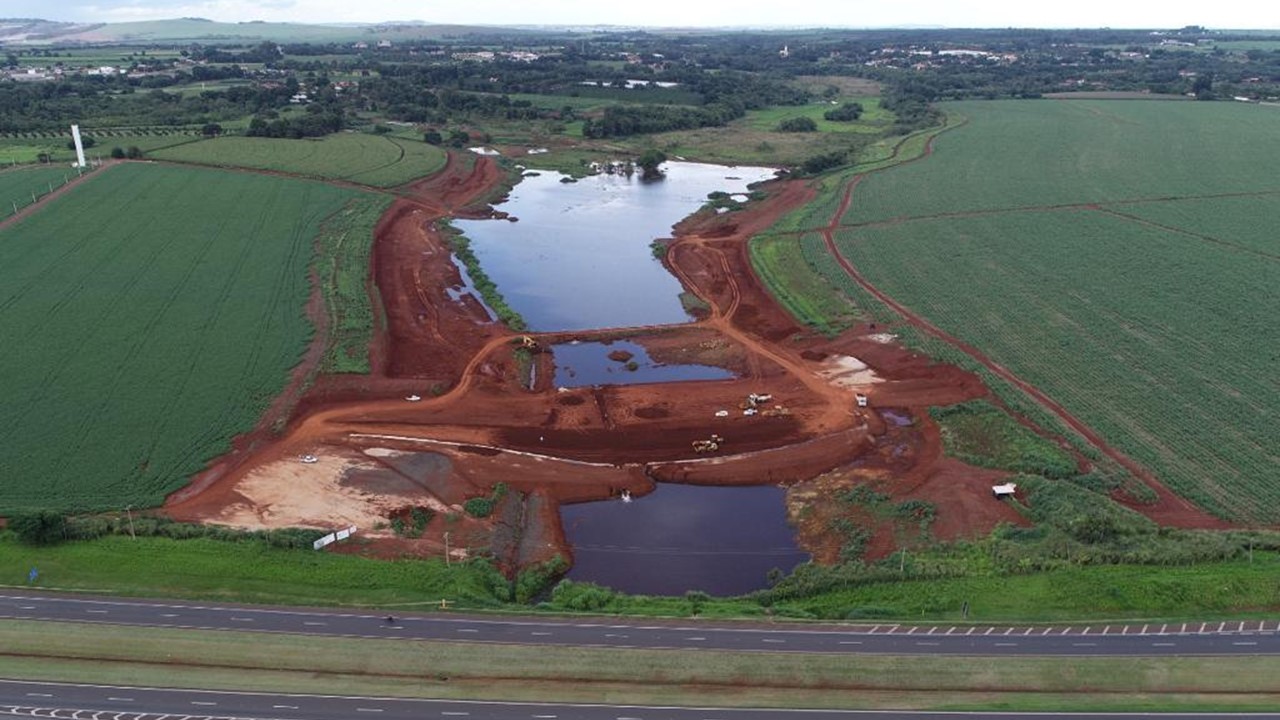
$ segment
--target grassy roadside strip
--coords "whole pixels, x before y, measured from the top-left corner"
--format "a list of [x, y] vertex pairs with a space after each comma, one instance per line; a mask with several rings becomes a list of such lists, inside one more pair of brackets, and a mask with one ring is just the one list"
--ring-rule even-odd
[[352, 373], [367, 374], [369, 370], [368, 352], [374, 326], [376, 294], [370, 289], [369, 272], [373, 228], [391, 201], [389, 196], [371, 194], [353, 200], [324, 222], [318, 240], [319, 254], [317, 266], [328, 317], [328, 338], [321, 370], [326, 373]]
[[11, 569], [0, 580], [23, 587], [30, 567], [40, 569], [39, 588], [131, 596], [296, 605], [429, 609], [445, 597], [459, 609], [641, 616], [739, 618], [842, 619], [851, 617], [961, 622], [964, 602], [970, 605], [969, 622], [1151, 621], [1164, 622], [1272, 617], [1280, 602], [1280, 553], [1257, 551], [1248, 559], [1178, 565], [1068, 565], [1047, 571], [1013, 575], [998, 568], [1019, 562], [1017, 542], [993, 537], [965, 545], [912, 554], [904, 579], [894, 559], [891, 568], [854, 566], [784, 581], [766, 597], [708, 598], [630, 596], [580, 583], [560, 583], [548, 602], [534, 606], [511, 604], [511, 584], [484, 561], [446, 565], [438, 560], [378, 561], [351, 555], [273, 548], [264, 543], [115, 536], [42, 547], [21, 546], [10, 535], [0, 540], [0, 568]]
[[285, 692], [537, 701], [850, 708], [876, 707], [1139, 710], [1242, 709], [1275, 707], [1280, 657], [1063, 658], [1019, 657], [1015, 673], [988, 658], [616, 649], [321, 637], [256, 633], [221, 631], [118, 627], [110, 625], [0, 621], [0, 677]]

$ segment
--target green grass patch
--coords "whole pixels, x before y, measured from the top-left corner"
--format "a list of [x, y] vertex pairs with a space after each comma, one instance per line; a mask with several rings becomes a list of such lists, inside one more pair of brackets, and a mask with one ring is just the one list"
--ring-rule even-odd
[[561, 95], [584, 99], [611, 101], [615, 103], [630, 103], [676, 105], [700, 105], [703, 101], [702, 95], [679, 87], [670, 88], [652, 87], [621, 88], [586, 85], [573, 85], [561, 88]]
[[753, 269], [769, 290], [798, 322], [831, 336], [851, 327], [861, 318], [857, 309], [822, 276], [815, 272], [804, 256], [800, 238], [793, 236], [757, 236], [750, 241], [749, 249]]
[[973, 401], [963, 404], [934, 408], [929, 411], [939, 425], [946, 453], [973, 465], [1035, 474], [1058, 479], [1070, 477], [1076, 473], [1076, 464], [1071, 456], [1053, 443], [1020, 424], [1005, 412], [984, 401]]
[[[872, 583], [846, 590], [835, 590], [794, 602], [795, 607], [820, 618], [896, 618], [935, 621], [964, 621], [963, 606], [968, 602], [970, 622], [1012, 621], [1033, 622], [1085, 621], [1130, 618], [1184, 620], [1251, 613], [1268, 617], [1280, 603], [1280, 556], [1274, 553], [1255, 553], [1253, 562], [1239, 561], [1172, 567], [1116, 566], [1071, 567], [1019, 576], [991, 575], [921, 581]], [[971, 561], [982, 563], [976, 552]]]
[[[970, 619], [985, 622], [1137, 619], [1194, 620], [1268, 615], [1280, 606], [1280, 543], [1274, 535], [1153, 530], [1116, 514], [1113, 536], [1100, 543], [1081, 542], [1070, 532], [1085, 526], [1076, 519], [1109, 511], [1092, 508], [1102, 499], [1070, 484], [1056, 481], [1046, 489], [1028, 480], [1033, 512], [1058, 515], [1061, 525], [1038, 529], [1005, 528], [979, 542], [919, 550], [871, 565], [856, 562], [833, 568], [803, 567], [770, 590], [739, 598], [631, 596], [589, 584], [562, 581], [539, 610], [645, 616], [834, 619], [863, 618], [959, 620], [964, 602], [970, 603]], [[11, 534], [0, 537], [0, 565], [11, 574], [0, 583], [24, 584], [30, 567], [40, 568], [39, 587], [125, 595], [299, 605], [426, 608], [446, 598], [460, 607], [530, 611], [529, 606], [512, 604], [512, 585], [484, 561], [446, 564], [439, 560], [374, 560], [352, 555], [277, 548], [259, 539], [226, 540], [112, 536], [42, 547], [20, 546]], [[879, 503], [887, 513], [912, 513], [915, 508]], [[1150, 564], [1100, 564], [1127, 557]]]
[[353, 192], [316, 183], [191, 168], [130, 164], [109, 168], [54, 201], [48, 209], [0, 232], [0, 285], [8, 289], [0, 309], [0, 337], [23, 338], [0, 357], [6, 397], [0, 416], [6, 451], [0, 455], [0, 511], [30, 508], [101, 509], [156, 505], [210, 459], [228, 449], [232, 437], [251, 428], [281, 388], [313, 332], [303, 313], [310, 290], [308, 271], [320, 222], [354, 196]]
[[277, 171], [324, 179], [343, 180], [376, 187], [393, 187], [433, 174], [444, 167], [446, 156], [443, 150], [423, 142], [381, 135], [346, 132], [313, 139], [285, 139], [231, 136], [215, 138], [153, 152], [152, 157], [170, 161]]
[[815, 122], [818, 132], [827, 133], [851, 133], [874, 134], [882, 133], [892, 126], [894, 117], [890, 111], [881, 108], [879, 98], [850, 98], [840, 102], [857, 102], [863, 105], [864, 111], [859, 120], [847, 122], [826, 120], [824, 114], [839, 107], [839, 103], [833, 105], [825, 102], [799, 106], [780, 106], [748, 111], [744, 122], [746, 126], [756, 130], [767, 131], [775, 130], [783, 121], [794, 118], [808, 118]]
[[380, 297], [371, 288], [369, 277], [374, 226], [390, 202], [390, 198], [369, 196], [354, 199], [340, 211], [329, 217], [322, 226], [319, 237], [320, 251], [317, 270], [322, 283], [328, 317], [327, 342], [322, 371], [329, 373], [352, 373], [367, 374], [370, 368], [368, 355], [376, 318], [382, 315]]
[[[784, 653], [591, 648], [232, 633], [216, 631], [118, 627], [94, 624], [59, 624], [66, 632], [51, 632], [48, 623], [0, 620], [0, 636], [9, 655], [0, 655], [0, 665], [6, 677], [128, 684], [128, 672], [145, 672], [148, 684], [160, 686], [337, 694], [575, 702], [598, 702], [603, 691], [613, 703], [691, 706], [854, 708], [894, 707], [935, 708], [956, 704], [1013, 709], [1166, 709], [1196, 707], [1248, 707], [1273, 694], [1273, 679], [1280, 661], [1272, 657], [1172, 658], [1019, 658], [1017, 673], [977, 658], [874, 655], [808, 655]], [[503, 668], [502, 678], [493, 678], [493, 668]]]
[[444, 564], [442, 560], [375, 560], [352, 555], [278, 548], [261, 541], [230, 542], [211, 539], [172, 540], [168, 538], [113, 536], [46, 547], [22, 546], [9, 537], [0, 541], [0, 562], [14, 571], [8, 582], [23, 583], [30, 567], [40, 568], [39, 585], [60, 589], [108, 592], [121, 595], [191, 599], [216, 599], [288, 605], [352, 605], [369, 607], [432, 604], [445, 597], [463, 607], [493, 607], [510, 598], [508, 582], [486, 562]]
[[530, 155], [520, 159], [520, 164], [525, 165], [530, 171], [552, 171], [579, 178], [584, 177], [590, 174], [589, 163], [609, 159], [612, 155], [588, 149], [567, 148], [563, 149], [557, 148], [549, 152]]

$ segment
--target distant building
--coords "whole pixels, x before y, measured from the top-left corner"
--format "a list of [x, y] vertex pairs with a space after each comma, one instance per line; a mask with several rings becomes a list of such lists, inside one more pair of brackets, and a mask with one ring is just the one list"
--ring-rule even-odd
[[377, 44], [377, 48], [384, 49], [391, 48], [393, 44], [392, 41], [383, 39], [385, 40], [380, 40]]
[[361, 41], [353, 44], [352, 47], [353, 49], [362, 50], [368, 49], [369, 45], [365, 42]]

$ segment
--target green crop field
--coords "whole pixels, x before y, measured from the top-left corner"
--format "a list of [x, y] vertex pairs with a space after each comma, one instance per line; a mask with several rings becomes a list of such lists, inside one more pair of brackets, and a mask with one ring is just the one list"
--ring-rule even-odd
[[[781, 121], [791, 118], [808, 117], [814, 120], [819, 132], [834, 132], [877, 133], [883, 132], [893, 121], [892, 113], [880, 107], [878, 98], [850, 98], [841, 100], [836, 104], [821, 103], [802, 106], [781, 106], [749, 111], [745, 119], [746, 125], [757, 130], [775, 130]], [[846, 122], [825, 120], [824, 114], [838, 107], [844, 102], [859, 102], [865, 109], [859, 120]]]
[[[957, 105], [971, 121], [938, 139], [933, 157], [867, 177], [858, 186], [837, 245], [871, 283], [1044, 391], [1179, 493], [1220, 516], [1255, 522], [1280, 523], [1280, 423], [1280, 389], [1274, 348], [1280, 347], [1280, 244], [1268, 222], [1280, 211], [1280, 182], [1269, 169], [1280, 156], [1280, 115], [1269, 108], [1222, 103], [1090, 102], [1020, 101]], [[858, 296], [840, 285], [835, 267], [810, 237], [805, 260], [849, 297]]]
[[[198, 129], [162, 128], [81, 128], [85, 137], [93, 137], [95, 145], [85, 148], [86, 158], [91, 161], [108, 158], [113, 147], [119, 147], [123, 150], [135, 146], [149, 156], [155, 150], [195, 141], [199, 138]], [[41, 133], [11, 134], [0, 137], [0, 166], [38, 163], [42, 154], [48, 155], [49, 161], [66, 169], [77, 158], [73, 147], [68, 147], [72, 137], [67, 134]]]
[[304, 314], [314, 242], [322, 221], [360, 193], [312, 182], [212, 170], [131, 163], [103, 170], [34, 215], [0, 233], [0, 336], [8, 340], [0, 362], [5, 394], [0, 423], [5, 442], [0, 457], [0, 513], [25, 508], [100, 509], [155, 505], [212, 457], [227, 450], [232, 436], [252, 428], [298, 361], [313, 331]]
[[378, 187], [394, 187], [434, 173], [443, 168], [446, 158], [444, 150], [420, 141], [358, 133], [340, 133], [317, 139], [282, 139], [230, 136], [201, 141], [150, 153], [156, 159], [231, 167], [241, 167], [285, 172], [317, 178], [342, 180]]
[[59, 165], [55, 166], [21, 167], [0, 171], [0, 219], [8, 217], [65, 184], [68, 180], [77, 179], [78, 171], [74, 168]]
[[948, 114], [970, 117], [973, 121], [938, 138], [931, 160], [870, 177], [859, 188], [844, 224], [950, 213], [1064, 204], [1076, 204], [1280, 190], [1280, 181], [1268, 159], [1280, 157], [1280, 112], [1276, 108], [1238, 103], [1045, 100], [951, 103], [941, 106]]

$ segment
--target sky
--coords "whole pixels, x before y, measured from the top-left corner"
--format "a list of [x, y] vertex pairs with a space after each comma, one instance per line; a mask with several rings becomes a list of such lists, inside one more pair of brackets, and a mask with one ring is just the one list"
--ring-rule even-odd
[[1030, 0], [813, 0], [783, 3], [778, 0], [552, 0], [57, 0], [3, 0], [0, 4], [0, 17], [28, 17], [81, 22], [114, 22], [198, 16], [219, 21], [372, 22], [415, 20], [437, 23], [504, 25], [529, 25], [728, 26], [882, 27], [893, 26], [993, 27], [1175, 28], [1190, 25], [1235, 29], [1280, 29], [1280, 4], [1271, 0], [1072, 0], [1068, 2], [1038, 2]]

